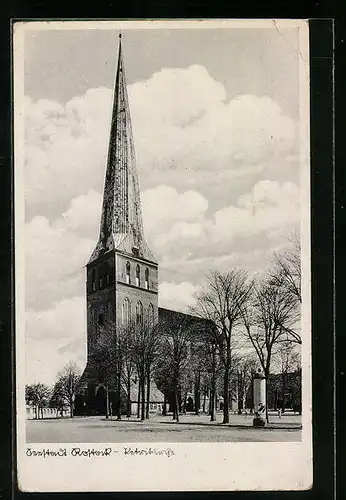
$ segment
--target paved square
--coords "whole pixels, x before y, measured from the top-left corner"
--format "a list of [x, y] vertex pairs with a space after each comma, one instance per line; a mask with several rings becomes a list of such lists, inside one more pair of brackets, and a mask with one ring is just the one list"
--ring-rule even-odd
[[159, 442], [255, 442], [259, 441], [268, 442], [299, 442], [301, 438], [301, 417], [297, 415], [285, 415], [280, 419], [275, 415], [270, 416], [270, 424], [264, 429], [252, 428], [252, 415], [230, 415], [230, 425], [222, 425], [222, 414], [217, 414], [217, 423], [210, 423], [208, 415], [182, 415], [179, 423], [172, 422], [172, 416], [153, 415], [150, 419], [143, 422], [134, 419], [117, 421], [114, 417], [107, 420], [103, 417], [82, 417], [58, 419], [27, 420], [27, 442], [44, 443], [102, 443]]

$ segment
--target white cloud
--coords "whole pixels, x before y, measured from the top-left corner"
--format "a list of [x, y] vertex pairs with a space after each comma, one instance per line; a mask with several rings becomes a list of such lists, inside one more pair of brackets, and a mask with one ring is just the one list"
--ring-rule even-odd
[[54, 301], [73, 296], [83, 291], [85, 279], [83, 266], [87, 263], [96, 241], [80, 236], [77, 232], [69, 230], [60, 220], [52, 224], [43, 216], [36, 216], [26, 225], [25, 238], [26, 260], [26, 296], [27, 306], [37, 309], [47, 307]]
[[82, 370], [85, 364], [86, 356], [85, 297], [73, 297], [56, 303], [54, 307], [40, 311], [28, 309], [26, 315], [26, 336], [27, 340], [26, 353], [26, 379], [28, 384], [39, 381], [49, 384], [54, 383], [56, 375], [66, 363], [71, 360], [75, 361]]
[[161, 282], [159, 285], [159, 306], [166, 308], [180, 311], [187, 312], [189, 307], [194, 304], [196, 294], [200, 290], [199, 286], [193, 285], [192, 283], [184, 281], [180, 283], [168, 282]]
[[55, 222], [55, 227], [64, 227], [70, 231], [78, 233], [85, 237], [89, 237], [96, 243], [101, 215], [102, 203], [102, 198], [101, 194], [93, 190], [89, 190], [88, 192], [72, 199], [68, 210], [62, 214], [62, 217]]
[[[144, 193], [143, 197], [144, 219], [145, 227], [149, 227], [148, 239], [154, 251], [163, 262], [179, 259], [200, 258], [209, 258], [210, 263], [215, 256], [221, 256], [239, 252], [239, 247], [242, 241], [256, 238], [260, 236], [273, 240], [271, 246], [278, 244], [278, 240], [287, 238], [299, 222], [300, 207], [298, 186], [291, 182], [279, 183], [275, 181], [264, 180], [257, 183], [250, 192], [240, 196], [236, 204], [224, 207], [208, 217], [207, 210], [207, 201], [196, 192], [190, 191], [180, 194], [172, 189], [168, 190], [164, 185]], [[160, 203], [161, 199], [167, 199], [167, 211], [165, 201]], [[195, 210], [188, 209], [195, 203]], [[252, 251], [253, 243], [247, 243]], [[157, 206], [163, 207], [158, 211]], [[154, 205], [157, 199], [159, 204]]]
[[146, 220], [146, 230], [149, 232], [159, 232], [163, 229], [166, 229], [168, 225], [178, 221], [195, 221], [204, 215], [208, 208], [208, 201], [199, 193], [192, 190], [188, 190], [182, 193], [178, 193], [176, 189], [165, 185], [161, 185], [151, 189], [147, 190], [143, 192], [141, 197], [143, 216]]
[[251, 193], [243, 195], [239, 198], [236, 206], [232, 206], [226, 207], [216, 212], [213, 217], [213, 223], [211, 229], [211, 236], [214, 243], [219, 244], [223, 247], [232, 242], [236, 238], [249, 238], [263, 232], [267, 237], [272, 238], [282, 235], [287, 236], [299, 222], [300, 217], [299, 194], [299, 190], [298, 186], [290, 182], [283, 183], [282, 185], [275, 181], [259, 181], [254, 187]]
[[[291, 119], [283, 114], [278, 105], [268, 97], [244, 95], [227, 102], [224, 86], [212, 78], [204, 67], [195, 65], [185, 69], [163, 69], [145, 81], [138, 82], [129, 87], [130, 100], [139, 172], [142, 188], [152, 187], [159, 183], [176, 187], [218, 185], [220, 190], [224, 188], [223, 181], [249, 176], [275, 164], [277, 170], [283, 169], [295, 153], [295, 125]], [[107, 153], [112, 102], [112, 91], [105, 88], [89, 89], [84, 95], [75, 98], [63, 105], [47, 100], [33, 101], [27, 97], [26, 104], [26, 201], [33, 213], [43, 213], [50, 219], [58, 217], [67, 207], [72, 198], [82, 195], [90, 190], [102, 192]]]
[[[268, 247], [268, 239], [271, 239], [270, 247], [276, 246], [292, 231], [299, 221], [299, 191], [297, 186], [289, 182], [281, 184], [273, 181], [261, 181], [254, 186], [252, 191], [239, 197], [237, 203], [218, 210], [213, 214], [208, 215], [208, 201], [198, 192], [190, 190], [180, 193], [173, 188], [166, 186], [159, 186], [143, 193], [143, 216], [148, 242], [159, 259], [163, 269], [172, 267], [169, 263], [177, 260], [185, 262], [185, 269], [188, 274], [188, 263], [198, 260], [203, 263], [205, 270], [222, 264], [221, 259], [228, 256], [250, 254], [259, 246], [259, 250], [263, 251], [263, 245]], [[26, 262], [27, 302], [29, 306], [38, 309], [49, 306], [52, 302], [84, 293], [85, 283], [85, 265], [97, 241], [101, 206], [101, 194], [91, 190], [84, 194], [72, 199], [69, 207], [61, 216], [51, 223], [43, 216], [35, 216], [26, 226]], [[201, 271], [194, 273], [192, 264], [189, 279], [200, 277]]]

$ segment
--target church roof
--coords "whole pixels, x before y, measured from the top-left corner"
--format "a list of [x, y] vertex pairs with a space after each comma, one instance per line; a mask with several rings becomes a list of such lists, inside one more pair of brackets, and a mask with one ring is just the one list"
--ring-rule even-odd
[[126, 253], [134, 253], [139, 257], [156, 263], [155, 257], [149, 248], [144, 237], [140, 200], [140, 192], [136, 165], [136, 161], [126, 80], [122, 52], [121, 42], [119, 38], [119, 51], [113, 102], [113, 107], [104, 190], [99, 240], [88, 262], [91, 263], [103, 254], [116, 249]]
[[208, 329], [215, 327], [212, 321], [190, 314], [168, 309], [160, 307], [158, 309], [159, 323], [175, 324], [179, 323], [184, 325], [189, 328], [193, 331], [198, 334], [203, 330]]

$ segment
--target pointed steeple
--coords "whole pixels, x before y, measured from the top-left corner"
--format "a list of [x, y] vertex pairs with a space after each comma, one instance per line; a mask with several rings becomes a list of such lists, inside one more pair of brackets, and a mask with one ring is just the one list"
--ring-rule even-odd
[[99, 240], [95, 249], [90, 258], [89, 263], [110, 250], [117, 249], [126, 253], [133, 253], [142, 258], [152, 261], [156, 260], [145, 241], [144, 236], [140, 202], [140, 193], [136, 165], [135, 153], [131, 121], [121, 43], [121, 35], [119, 35], [119, 51], [115, 85], [106, 174], [104, 186], [103, 200]]

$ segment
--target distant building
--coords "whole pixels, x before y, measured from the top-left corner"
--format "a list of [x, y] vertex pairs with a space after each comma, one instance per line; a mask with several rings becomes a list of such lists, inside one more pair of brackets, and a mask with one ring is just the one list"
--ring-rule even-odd
[[[293, 410], [294, 412], [301, 413], [302, 407], [301, 378], [301, 369], [283, 374], [278, 373], [274, 374], [270, 374], [267, 383], [267, 405], [269, 410]], [[253, 407], [253, 401], [252, 384], [251, 384], [246, 396], [246, 408], [251, 410]]]

